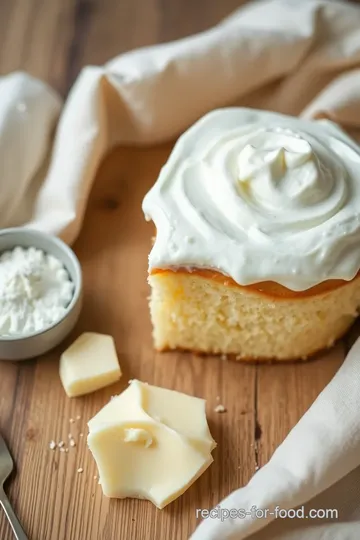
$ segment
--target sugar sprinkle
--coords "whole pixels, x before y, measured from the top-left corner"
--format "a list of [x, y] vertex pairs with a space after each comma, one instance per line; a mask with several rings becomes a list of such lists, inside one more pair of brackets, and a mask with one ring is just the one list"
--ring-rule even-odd
[[227, 409], [223, 406], [225, 405], [220, 404], [218, 405], [214, 408], [214, 412], [219, 413], [223, 413], [227, 412]]

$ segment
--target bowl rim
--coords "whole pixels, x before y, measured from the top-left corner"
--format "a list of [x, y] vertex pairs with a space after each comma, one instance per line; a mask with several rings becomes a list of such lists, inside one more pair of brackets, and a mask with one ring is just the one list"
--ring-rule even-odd
[[[0, 335], [0, 343], [7, 343], [23, 341], [29, 339], [42, 335], [50, 331], [62, 323], [68, 316], [80, 299], [82, 291], [82, 269], [78, 258], [72, 248], [65, 243], [65, 242], [55, 235], [27, 227], [13, 227], [9, 228], [0, 229], [0, 236], [26, 233], [30, 233], [34, 235], [34, 237], [39, 237], [49, 241], [56, 245], [67, 254], [74, 264], [75, 272], [74, 290], [72, 298], [66, 309], [66, 310], [62, 317], [50, 325], [41, 330], [24, 334], [8, 335]], [[47, 251], [39, 247], [34, 243], [33, 247], [40, 249], [46, 253]], [[69, 274], [69, 271], [65, 263], [62, 260], [60, 261], [68, 272]], [[15, 244], [13, 248], [17, 247], [20, 244]]]

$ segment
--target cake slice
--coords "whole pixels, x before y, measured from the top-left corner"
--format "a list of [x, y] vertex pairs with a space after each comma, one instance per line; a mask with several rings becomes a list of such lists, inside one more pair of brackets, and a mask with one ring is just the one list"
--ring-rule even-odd
[[358, 146], [334, 124], [324, 121], [307, 121], [268, 112], [235, 108], [215, 111], [205, 116], [180, 138], [156, 183], [144, 199], [143, 208], [147, 219], [152, 219], [156, 226], [156, 237], [149, 259], [150, 307], [155, 348], [159, 350], [180, 349], [213, 354], [234, 354], [238, 360], [287, 360], [305, 358], [333, 344], [350, 326], [356, 317], [360, 303], [360, 175]]
[[287, 291], [265, 284], [261, 287], [249, 286], [242, 287], [219, 273], [208, 271], [194, 271], [183, 270], [153, 270], [149, 276], [149, 281], [151, 288], [150, 307], [155, 348], [160, 351], [177, 349], [216, 354], [235, 354], [237, 360], [285, 360], [305, 358], [324, 348], [332, 346], [335, 340], [343, 335], [352, 323], [357, 314], [357, 307], [360, 302], [360, 278], [355, 279], [348, 284], [330, 285], [326, 292], [322, 292], [322, 287], [315, 288], [307, 294], [286, 295]]

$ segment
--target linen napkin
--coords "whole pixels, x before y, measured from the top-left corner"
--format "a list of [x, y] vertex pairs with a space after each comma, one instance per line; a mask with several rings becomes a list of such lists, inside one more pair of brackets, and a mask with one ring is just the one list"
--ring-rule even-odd
[[[241, 540], [247, 538], [254, 540], [359, 540], [360, 536], [360, 337], [349, 353], [344, 363], [332, 380], [274, 453], [269, 462], [255, 474], [245, 487], [234, 492], [221, 502], [220, 507], [227, 510], [242, 509], [249, 512], [252, 507], [269, 511], [268, 519], [249, 515], [242, 519], [205, 518], [191, 538], [195, 540]], [[304, 517], [299, 519], [286, 518], [282, 510], [295, 509], [300, 506]], [[327, 510], [337, 510], [337, 515], [331, 515], [326, 519], [321, 518]], [[319, 519], [312, 519], [310, 513], [320, 509]], [[275, 520], [274, 512], [277, 505], [282, 516]]]
[[246, 5], [217, 26], [201, 34], [172, 43], [159, 45], [127, 53], [116, 58], [101, 67], [88, 66], [83, 69], [69, 94], [57, 125], [54, 142], [51, 137], [60, 111], [60, 99], [49, 87], [25, 74], [16, 73], [0, 78], [0, 227], [27, 223], [33, 227], [59, 235], [67, 242], [72, 243], [79, 232], [89, 192], [99, 163], [106, 152], [114, 145], [128, 143], [144, 144], [160, 142], [174, 137], [209, 110], [234, 103], [312, 118], [325, 116], [340, 123], [347, 128], [360, 128], [360, 7], [355, 4], [328, 0], [270, 0]]
[[[232, 104], [269, 109], [312, 119], [327, 118], [337, 122], [360, 139], [360, 6], [346, 2], [326, 0], [268, 0], [247, 5], [212, 29], [193, 37], [124, 54], [101, 67], [88, 66], [82, 70], [63, 107], [59, 96], [45, 84], [24, 73], [14, 73], [0, 79], [0, 227], [25, 224], [61, 236], [68, 244], [74, 241], [80, 229], [89, 192], [101, 159], [110, 148], [118, 144], [152, 144], [173, 138], [210, 109]], [[357, 365], [360, 347], [358, 342], [333, 380], [275, 453], [269, 463], [256, 473], [248, 485], [230, 495], [222, 504], [223, 509], [260, 507], [272, 509], [277, 505], [284, 509], [307, 503], [307, 508], [339, 508], [340, 514], [337, 522], [309, 519], [298, 520], [268, 519], [205, 519], [193, 536], [194, 540], [251, 538], [255, 540], [354, 539], [360, 538], [360, 369]]]

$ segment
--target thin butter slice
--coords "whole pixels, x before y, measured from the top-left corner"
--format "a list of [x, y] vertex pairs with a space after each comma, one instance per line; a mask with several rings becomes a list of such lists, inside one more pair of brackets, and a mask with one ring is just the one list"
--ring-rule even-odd
[[211, 453], [216, 444], [210, 433], [206, 418], [205, 407], [205, 400], [153, 386], [134, 380], [123, 393], [115, 397], [93, 418], [89, 422], [88, 444], [97, 464], [101, 486], [104, 494], [109, 497], [121, 498], [130, 497], [147, 499], [161, 509], [181, 495], [207, 468], [213, 461]]
[[60, 377], [65, 390], [69, 397], [74, 397], [90, 393], [115, 382], [121, 378], [121, 371], [116, 352], [114, 341], [112, 336], [95, 333], [83, 333], [62, 355], [60, 361]]

